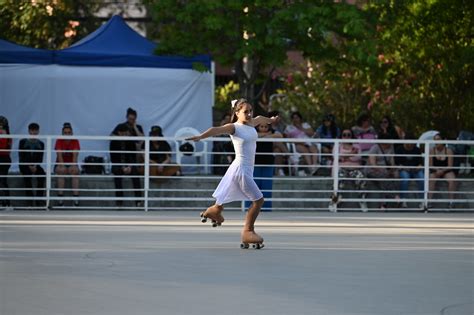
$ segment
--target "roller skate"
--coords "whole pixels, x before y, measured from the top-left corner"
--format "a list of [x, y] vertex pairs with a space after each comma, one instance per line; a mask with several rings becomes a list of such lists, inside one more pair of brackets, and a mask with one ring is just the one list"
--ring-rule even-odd
[[251, 244], [254, 249], [260, 249], [264, 247], [263, 241], [264, 241], [262, 237], [253, 231], [251, 231], [245, 230], [247, 231], [242, 231], [241, 238], [241, 246], [240, 244], [241, 249], [248, 249]]
[[202, 223], [206, 223], [208, 218], [209, 219], [211, 220], [212, 227], [216, 227], [219, 226], [224, 222], [224, 218], [221, 213], [222, 212], [222, 208], [218, 206], [215, 205], [210, 207], [205, 211], [200, 213], [201, 221]]

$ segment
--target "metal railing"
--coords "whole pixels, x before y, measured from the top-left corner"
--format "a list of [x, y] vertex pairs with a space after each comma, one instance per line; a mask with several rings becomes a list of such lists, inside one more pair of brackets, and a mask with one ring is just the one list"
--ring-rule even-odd
[[[150, 172], [154, 167], [167, 166], [153, 163], [150, 159], [151, 141], [164, 140], [171, 144], [172, 152], [157, 151], [153, 153], [170, 154], [176, 162], [177, 151], [183, 140], [171, 137], [67, 136], [0, 135], [0, 138], [12, 138], [13, 148], [7, 152], [0, 150], [0, 155], [9, 154], [13, 159], [9, 173], [0, 177], [6, 180], [8, 187], [0, 187], [0, 200], [5, 208], [11, 207], [17, 209], [90, 209], [191, 210], [202, 209], [213, 203], [212, 194], [232, 158], [233, 151], [219, 151], [220, 144], [230, 142], [229, 138], [219, 137], [204, 139], [201, 146], [194, 145], [195, 152], [180, 152], [180, 175], [154, 175]], [[473, 151], [455, 152], [453, 166], [440, 168], [449, 169], [455, 176], [451, 178], [430, 178], [430, 149], [438, 142], [431, 140], [368, 140], [260, 138], [258, 142], [283, 143], [286, 150], [276, 152], [258, 152], [257, 155], [274, 157], [276, 162], [265, 165], [255, 164], [255, 179], [265, 196], [264, 210], [278, 210], [367, 211], [380, 210], [413, 211], [425, 210], [434, 211], [474, 211], [474, 170], [471, 166]], [[398, 176], [382, 177], [370, 176], [370, 170], [379, 169], [392, 170], [396, 173], [403, 169], [410, 171], [418, 168], [393, 165], [369, 165], [369, 153], [362, 153], [360, 165], [343, 166], [339, 160], [345, 156], [339, 153], [339, 146], [348, 143], [364, 143], [379, 143], [398, 144], [411, 143], [421, 146], [422, 165], [419, 169], [422, 173], [423, 189], [416, 185], [417, 178], [408, 179], [408, 191], [400, 186], [407, 180]], [[45, 174], [23, 174], [18, 170], [19, 166], [31, 163], [18, 163], [18, 153], [34, 151], [18, 149], [19, 139], [38, 139], [44, 141], [44, 158], [41, 164]], [[55, 141], [59, 139], [78, 139], [81, 145], [77, 165], [81, 172], [77, 174], [57, 174], [56, 167], [63, 164], [56, 161]], [[136, 155], [134, 163], [110, 163], [109, 144], [110, 140], [142, 142], [143, 146], [137, 151], [119, 151], [115, 152]], [[298, 152], [297, 143], [321, 147], [321, 144], [330, 143], [335, 147], [331, 153], [312, 153]], [[112, 168], [127, 165], [135, 170], [129, 174], [112, 174]], [[474, 141], [447, 141], [440, 141], [448, 146], [461, 145], [474, 148]], [[30, 178], [37, 184], [44, 180], [44, 187], [30, 189], [25, 186], [25, 178]], [[247, 205], [243, 202], [233, 202], [225, 208], [244, 210]], [[86, 156], [97, 156], [104, 160], [94, 163], [84, 163]], [[317, 166], [305, 163], [305, 156], [316, 156], [318, 162]], [[455, 183], [455, 190], [447, 193], [447, 182]], [[70, 182], [77, 177], [80, 186], [73, 188]], [[139, 179], [139, 187], [130, 185], [133, 178]], [[119, 178], [123, 183], [123, 188], [117, 188], [115, 182]], [[58, 187], [58, 181], [65, 179], [65, 188]], [[97, 165], [100, 173], [94, 174], [90, 169]], [[1, 165], [10, 164], [2, 160]]]

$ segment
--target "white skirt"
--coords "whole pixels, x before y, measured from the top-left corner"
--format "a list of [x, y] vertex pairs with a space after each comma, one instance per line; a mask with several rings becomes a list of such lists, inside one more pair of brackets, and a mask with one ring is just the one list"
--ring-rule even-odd
[[229, 167], [212, 196], [216, 199], [216, 204], [220, 205], [234, 201], [239, 201], [246, 200], [255, 201], [260, 199], [264, 196], [253, 179], [253, 166], [245, 166], [236, 161], [234, 161]]

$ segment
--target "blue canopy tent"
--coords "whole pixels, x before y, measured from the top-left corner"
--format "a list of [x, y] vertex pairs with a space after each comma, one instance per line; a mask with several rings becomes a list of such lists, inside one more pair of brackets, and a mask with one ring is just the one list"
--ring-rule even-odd
[[[180, 127], [191, 126], [202, 131], [212, 126], [212, 111], [214, 92], [214, 75], [209, 72], [199, 72], [194, 70], [194, 63], [200, 62], [210, 69], [211, 63], [210, 57], [206, 55], [190, 57], [153, 55], [157, 44], [148, 40], [130, 28], [121, 17], [115, 16], [95, 31], [70, 47], [56, 51], [46, 51], [21, 46], [0, 40], [0, 114], [9, 118], [11, 133], [26, 134], [28, 123], [35, 122], [40, 124], [42, 134], [58, 134], [64, 121], [72, 123], [75, 135], [108, 135], [117, 123], [124, 121], [126, 109], [132, 107], [138, 111], [138, 122], [146, 130], [153, 125], [161, 125], [165, 136], [173, 136]], [[107, 149], [104, 141], [101, 145], [81, 143], [81, 149]]]
[[202, 55], [191, 57], [169, 56], [160, 56], [154, 55], [154, 51], [157, 46], [157, 44], [147, 39], [136, 32], [128, 26], [121, 16], [113, 16], [108, 22], [92, 33], [78, 42], [68, 48], [56, 52], [55, 62], [59, 64], [68, 65], [111, 66], [145, 67], [162, 68], [177, 68], [192, 69], [194, 63], [200, 62], [210, 70], [211, 62], [209, 55]]
[[53, 63], [53, 51], [39, 49], [27, 47], [20, 45], [1, 39], [0, 40], [0, 63], [16, 63], [39, 64], [49, 64]]

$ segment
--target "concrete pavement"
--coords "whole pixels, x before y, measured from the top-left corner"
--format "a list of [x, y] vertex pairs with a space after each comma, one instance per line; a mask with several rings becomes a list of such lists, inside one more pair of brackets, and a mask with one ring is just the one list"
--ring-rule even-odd
[[257, 222], [257, 230], [265, 239], [265, 248], [261, 250], [241, 250], [239, 237], [243, 214], [238, 212], [225, 212], [226, 222], [219, 229], [200, 223], [197, 212], [79, 212], [65, 211], [33, 212], [14, 211], [0, 213], [0, 314], [49, 314], [366, 314], [474, 314], [474, 275], [473, 216], [469, 214], [409, 214], [377, 213], [373, 214], [289, 212], [263, 213]]

